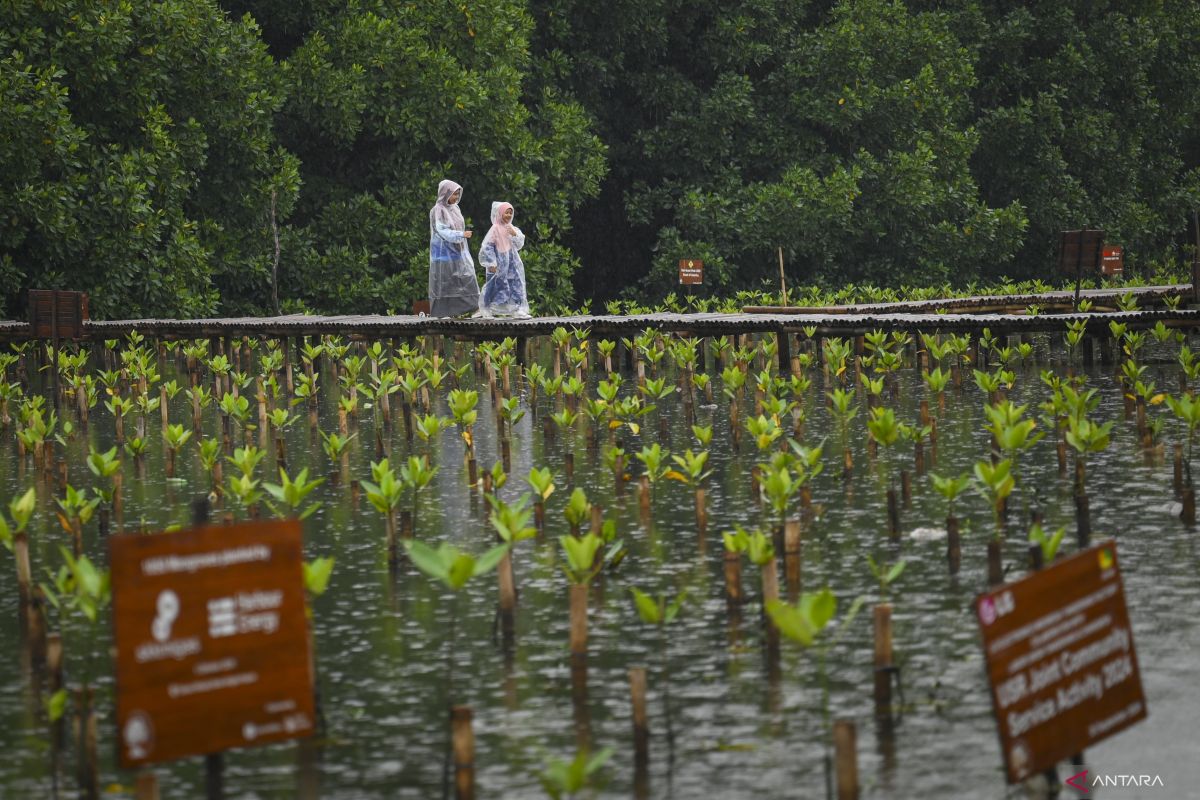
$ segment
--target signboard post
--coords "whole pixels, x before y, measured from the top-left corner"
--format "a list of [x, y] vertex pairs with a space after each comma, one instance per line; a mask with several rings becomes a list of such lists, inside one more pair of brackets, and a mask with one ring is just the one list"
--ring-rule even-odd
[[1059, 266], [1062, 271], [1075, 277], [1076, 282], [1074, 301], [1074, 307], [1078, 308], [1082, 276], [1085, 271], [1096, 272], [1100, 270], [1105, 231], [1093, 229], [1081, 229], [1083, 230], [1062, 231], [1060, 235], [1059, 254]]
[[1145, 718], [1147, 713], [1114, 541], [1110, 540], [1058, 562], [1023, 579], [979, 596], [975, 602], [1008, 783], [1015, 783], [1040, 772]]
[[682, 285], [703, 285], [703, 261], [690, 259], [681, 259], [679, 262], [679, 283]]
[[310, 637], [305, 613], [300, 524], [290, 520], [197, 528], [172, 534], [115, 536], [110, 539], [114, 641], [116, 648], [116, 696], [119, 763], [125, 768], [305, 736], [313, 732], [315, 715]]

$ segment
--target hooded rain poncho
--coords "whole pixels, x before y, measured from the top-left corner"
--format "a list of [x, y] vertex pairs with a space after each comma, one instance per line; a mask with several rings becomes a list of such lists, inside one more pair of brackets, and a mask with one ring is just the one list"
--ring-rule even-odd
[[511, 226], [513, 233], [509, 234], [509, 226], [503, 222], [504, 212], [513, 208], [507, 202], [493, 202], [491, 213], [492, 226], [485, 237], [479, 253], [480, 263], [484, 266], [486, 278], [480, 301], [480, 309], [492, 315], [528, 315], [529, 312], [523, 263], [518, 252], [525, 244], [525, 237], [518, 227]]
[[476, 310], [479, 304], [479, 287], [473, 260], [464, 235], [465, 222], [458, 204], [449, 204], [450, 197], [461, 190], [461, 186], [451, 180], [444, 180], [439, 184], [437, 201], [430, 212], [430, 265], [428, 287], [431, 315], [435, 317], [451, 317]]

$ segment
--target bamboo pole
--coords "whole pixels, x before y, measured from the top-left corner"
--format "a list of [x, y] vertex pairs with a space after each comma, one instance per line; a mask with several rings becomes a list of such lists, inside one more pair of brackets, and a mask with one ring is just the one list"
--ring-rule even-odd
[[856, 731], [854, 723], [848, 720], [841, 719], [834, 722], [833, 732], [835, 755], [837, 796], [837, 800], [858, 800], [859, 794], [857, 760]]
[[475, 746], [472, 724], [472, 711], [469, 706], [457, 705], [451, 708], [451, 729], [453, 748], [456, 800], [474, 800], [475, 794], [474, 772]]
[[634, 736], [635, 768], [644, 769], [649, 761], [649, 739], [650, 735], [647, 719], [647, 709], [646, 694], [647, 682], [646, 669], [642, 667], [634, 667], [629, 670], [631, 700]]

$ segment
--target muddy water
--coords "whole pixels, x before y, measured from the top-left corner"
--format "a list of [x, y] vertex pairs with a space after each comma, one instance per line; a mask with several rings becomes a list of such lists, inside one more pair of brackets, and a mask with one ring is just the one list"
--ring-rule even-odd
[[[785, 640], [777, 671], [764, 658], [758, 614], [758, 569], [743, 561], [744, 582], [751, 596], [738, 622], [730, 619], [722, 593], [720, 533], [736, 524], [768, 526], [768, 515], [751, 494], [749, 473], [757, 454], [745, 435], [738, 453], [732, 446], [726, 406], [697, 409], [698, 422], [713, 424], [709, 533], [704, 543], [697, 536], [690, 489], [669, 480], [658, 485], [649, 524], [640, 519], [633, 483], [617, 494], [612, 475], [580, 435], [544, 440], [541, 418], [553, 407], [540, 396], [537, 423], [528, 414], [516, 426], [506, 499], [520, 495], [530, 466], [551, 466], [559, 489], [549, 501], [547, 536], [520, 544], [514, 557], [520, 596], [514, 639], [509, 647], [495, 635], [495, 576], [474, 579], [457, 598], [407, 565], [391, 576], [385, 563], [383, 521], [364, 499], [355, 507], [347, 487], [325, 483], [312, 495], [325, 505], [304, 523], [307, 555], [337, 558], [329, 591], [315, 603], [316, 658], [327, 733], [305, 748], [289, 743], [225, 755], [228, 797], [427, 798], [442, 796], [447, 701], [469, 704], [474, 710], [479, 797], [545, 797], [536, 776], [550, 758], [570, 758], [580, 742], [614, 749], [596, 797], [821, 798], [825, 793], [826, 721], [815, 654]], [[925, 478], [914, 478], [913, 507], [902, 512], [903, 539], [887, 540], [883, 458], [870, 465], [859, 415], [851, 444], [857, 469], [849, 484], [840, 478], [838, 437], [820, 400], [819, 376], [807, 402], [806, 442], [826, 441], [826, 471], [812, 483], [817, 513], [804, 532], [803, 588], [831, 587], [843, 614], [855, 597], [878, 598], [865, 555], [909, 564], [891, 591], [902, 693], [890, 725], [877, 722], [873, 714], [871, 616], [864, 612], [842, 631], [828, 653], [830, 716], [856, 721], [864, 797], [1006, 797], [1004, 780], [971, 601], [986, 583], [985, 544], [993, 529], [988, 502], [972, 488], [956, 504], [965, 527], [962, 572], [948, 576], [941, 528], [946, 505]], [[1089, 376], [1103, 392], [1099, 418], [1117, 421], [1111, 447], [1091, 460], [1089, 478], [1095, 540], [1113, 535], [1118, 543], [1150, 715], [1148, 721], [1086, 754], [1093, 769], [1113, 774], [1160, 774], [1171, 797], [1185, 797], [1200, 776], [1193, 753], [1200, 601], [1198, 535], [1172, 515], [1171, 463], [1146, 463], [1108, 370]], [[51, 797], [54, 781], [47, 724], [21, 653], [11, 556], [0, 552], [0, 747], [0, 796]], [[586, 692], [574, 686], [567, 651], [567, 587], [556, 537], [567, 531], [561, 511], [569, 493], [562, 460], [567, 447], [575, 448], [576, 481], [617, 523], [630, 555], [593, 584]], [[421, 500], [416, 534], [480, 552], [492, 542], [483, 501], [467, 489], [461, 440], [451, 428], [429, 452], [440, 471]], [[126, 464], [125, 527], [154, 529], [187, 520], [189, 497], [208, 486], [191, 444], [177, 481], [165, 480], [156, 415], [149, 423], [147, 478], [138, 482]], [[116, 796], [130, 796], [134, 775], [116, 770], [108, 626], [92, 635], [78, 618], [53, 625], [63, 632], [72, 684], [88, 676], [100, 688], [102, 785]], [[939, 422], [938, 474], [959, 474], [987, 455], [981, 394], [972, 385], [949, 397]], [[1048, 527], [1067, 526], [1066, 551], [1075, 550], [1069, 482], [1059, 478], [1053, 447], [1043, 441], [1020, 464], [1023, 488], [1013, 500], [1012, 519], [1025, 519], [1035, 486]], [[627, 672], [640, 664], [650, 668], [651, 763], [646, 781], [635, 787]], [[640, 623], [629, 595], [631, 585], [653, 593], [689, 592], [664, 648], [658, 631]], [[678, 400], [663, 405], [667, 436], [652, 413], [638, 436], [622, 435], [627, 452], [655, 440], [675, 453], [695, 446]], [[90, 487], [96, 482], [83, 464], [87, 443], [106, 450], [114, 437], [111, 416], [98, 408], [86, 434], [77, 434], [65, 448], [72, 484]], [[43, 501], [33, 528], [33, 557], [37, 573], [61, 563], [56, 548], [68, 541]], [[203, 761], [194, 759], [157, 768], [164, 798], [202, 796]], [[302, 419], [288, 433], [291, 469], [329, 470], [319, 439]], [[0, 437], [0, 499], [33, 481], [20, 475], [12, 429]], [[375, 447], [370, 410], [363, 412], [351, 456], [352, 475], [367, 479]], [[489, 467], [499, 456], [485, 383], [476, 433], [480, 463]], [[922, 388], [909, 368], [891, 405], [912, 423]], [[1047, 392], [1032, 369], [1021, 373], [1012, 399], [1037, 404]], [[1023, 535], [1014, 522], [1005, 551], [1010, 576], [1025, 571]], [[103, 562], [107, 551], [92, 522], [85, 534], [87, 554]], [[1150, 371], [1173, 389], [1177, 377], [1164, 351]], [[57, 778], [63, 797], [75, 796], [69, 751]], [[336, 429], [335, 402], [323, 398], [323, 429]], [[172, 420], [187, 423], [190, 413], [182, 394], [172, 406]], [[392, 433], [393, 461], [409, 452], [401, 432]], [[912, 468], [910, 446], [892, 458], [892, 469]], [[210, 408], [205, 430], [219, 429]]]

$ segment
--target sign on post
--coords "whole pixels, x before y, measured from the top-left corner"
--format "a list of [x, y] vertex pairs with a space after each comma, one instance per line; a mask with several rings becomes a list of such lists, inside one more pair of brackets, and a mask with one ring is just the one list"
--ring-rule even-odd
[[699, 285], [703, 284], [703, 261], [699, 260], [685, 259], [679, 260], [679, 283], [685, 285]]
[[83, 324], [89, 319], [88, 302], [88, 295], [82, 292], [72, 291], [30, 289], [27, 294], [31, 327], [35, 338], [77, 340], [83, 337]]
[[1101, 274], [1106, 275], [1118, 275], [1123, 274], [1124, 260], [1123, 246], [1117, 245], [1106, 245], [1103, 249], [1102, 253], [1101, 268]]
[[292, 520], [199, 528], [175, 533], [113, 536], [110, 544], [116, 672], [116, 699], [120, 765], [125, 768], [303, 736], [313, 733], [314, 701], [309, 632], [305, 614], [300, 524]]
[[976, 606], [1007, 778], [1013, 784], [1040, 772], [1145, 718], [1147, 713], [1114, 541], [1109, 540], [1013, 583], [977, 597]]

